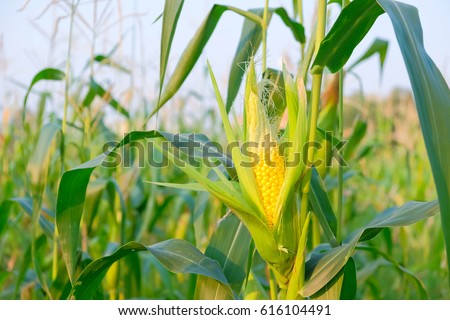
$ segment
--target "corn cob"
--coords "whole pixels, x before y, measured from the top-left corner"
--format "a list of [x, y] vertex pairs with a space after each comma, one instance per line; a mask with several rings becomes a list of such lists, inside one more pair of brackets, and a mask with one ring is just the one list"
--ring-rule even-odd
[[[257, 94], [252, 91], [249, 96], [248, 100], [247, 109], [248, 140], [258, 144], [252, 151], [258, 155], [259, 159], [258, 163], [253, 169], [256, 183], [260, 199], [263, 206], [266, 222], [271, 230], [278, 219], [277, 203], [282, 185], [284, 181], [285, 170], [284, 157], [280, 154], [278, 142], [276, 137], [273, 133], [266, 113], [259, 101]], [[270, 142], [270, 149], [268, 146], [267, 142]]]
[[[277, 201], [284, 179], [284, 174], [285, 170], [284, 163], [284, 158], [278, 153], [278, 147], [274, 147], [270, 152], [270, 158], [266, 160], [265, 150], [259, 150], [258, 155], [260, 160], [257, 166], [253, 169], [256, 182], [265, 213], [266, 218], [269, 228], [272, 228], [278, 217], [276, 210]], [[271, 161], [268, 164], [267, 160]]]

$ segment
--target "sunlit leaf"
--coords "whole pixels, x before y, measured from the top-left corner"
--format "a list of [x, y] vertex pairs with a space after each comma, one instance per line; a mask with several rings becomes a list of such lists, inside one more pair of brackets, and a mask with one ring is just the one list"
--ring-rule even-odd
[[347, 70], [350, 71], [359, 64], [364, 61], [368, 59], [377, 53], [379, 56], [380, 69], [382, 73], [387, 53], [389, 42], [386, 40], [381, 39], [377, 38], [361, 57], [350, 66], [349, 66]]
[[179, 17], [181, 13], [184, 2], [184, 0], [166, 0], [163, 13], [162, 32], [161, 37], [160, 60], [160, 94], [161, 94], [165, 76], [167, 65], [168, 60], [171, 48], [173, 39], [176, 29]]

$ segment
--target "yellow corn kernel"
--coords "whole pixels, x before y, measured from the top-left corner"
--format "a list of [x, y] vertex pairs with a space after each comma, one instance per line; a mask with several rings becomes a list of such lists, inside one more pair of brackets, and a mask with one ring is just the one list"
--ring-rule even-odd
[[283, 156], [279, 154], [278, 146], [271, 148], [270, 156], [265, 154], [265, 148], [258, 148], [259, 163], [253, 169], [255, 176], [255, 178], [261, 200], [263, 205], [264, 211], [269, 228], [272, 229], [278, 217], [278, 213], [276, 211], [277, 200], [284, 180], [285, 170], [284, 160]]

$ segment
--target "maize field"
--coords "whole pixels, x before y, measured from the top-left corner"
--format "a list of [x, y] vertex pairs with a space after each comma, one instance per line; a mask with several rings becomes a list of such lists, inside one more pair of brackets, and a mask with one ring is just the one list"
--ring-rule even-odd
[[[124, 1], [51, 0], [41, 2], [32, 0], [13, 6], [19, 16], [33, 12], [33, 26], [48, 34], [50, 60], [34, 69], [24, 83], [8, 72], [0, 44], [0, 66], [2, 74], [0, 145], [0, 299], [208, 299], [334, 300], [373, 299], [450, 299], [450, 91], [443, 73], [424, 48], [426, 37], [416, 7], [395, 0], [309, 1], [315, 15], [306, 16], [306, 1], [252, 1], [248, 4], [205, 1], [208, 12], [190, 34], [179, 26], [189, 10], [195, 10], [196, 1], [158, 0], [144, 14], [138, 7], [144, 2], [136, 0], [130, 14]], [[392, 46], [399, 48], [412, 90], [393, 88], [387, 96], [368, 94], [362, 85], [351, 94], [346, 88], [347, 83], [365, 80], [356, 67], [375, 60], [381, 77]], [[396, 41], [363, 42], [378, 19], [387, 19]], [[235, 47], [216, 37], [232, 16], [240, 20], [241, 34], [229, 34]], [[271, 49], [271, 38], [289, 38], [293, 47]], [[208, 55], [212, 49], [228, 52], [219, 58]], [[149, 30], [157, 41], [147, 41], [142, 30]], [[283, 31], [279, 34], [270, 33], [275, 22]], [[0, 34], [20, 34], [16, 30], [4, 28]], [[274, 54], [289, 49], [289, 59]]]

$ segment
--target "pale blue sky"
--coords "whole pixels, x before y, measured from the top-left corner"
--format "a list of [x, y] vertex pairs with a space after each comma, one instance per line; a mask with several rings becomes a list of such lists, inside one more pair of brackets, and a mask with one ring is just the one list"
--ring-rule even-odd
[[[11, 78], [24, 83], [29, 83], [33, 75], [42, 68], [49, 66], [63, 68], [67, 50], [68, 18], [61, 20], [52, 50], [48, 36], [54, 31], [54, 22], [59, 17], [65, 16], [64, 6], [53, 5], [41, 15], [51, 0], [31, 0], [23, 11], [18, 11], [26, 1], [12, 1], [0, 0], [0, 59], [0, 91], [21, 91], [7, 80]], [[107, 53], [119, 40], [120, 34], [124, 34], [123, 45], [117, 57], [126, 65], [133, 65], [140, 68], [134, 79], [142, 82], [142, 89], [149, 95], [155, 94], [159, 70], [159, 46], [161, 27], [161, 21], [152, 24], [153, 20], [162, 12], [164, 0], [128, 0], [120, 2], [122, 13], [125, 18], [121, 24], [116, 23], [118, 19], [118, 2], [114, 1], [105, 14], [106, 19], [96, 30], [95, 53]], [[391, 24], [387, 16], [383, 15], [377, 21], [367, 37], [354, 52], [352, 59], [357, 58], [371, 43], [377, 37], [389, 40], [391, 44], [389, 49], [382, 82], [380, 82], [377, 59], [372, 59], [355, 70], [362, 79], [365, 92], [379, 94], [385, 94], [397, 86], [408, 88], [409, 82]], [[211, 62], [224, 93], [231, 61], [235, 51], [244, 18], [232, 13], [225, 13], [192, 75], [187, 80], [182, 88], [184, 92], [191, 89], [202, 92], [205, 83], [201, 80], [207, 58]], [[450, 49], [449, 39], [450, 29], [449, 19], [450, 7], [450, 0], [405, 0], [405, 2], [418, 7], [423, 28], [426, 49], [448, 81], [449, 77]], [[175, 37], [168, 72], [172, 71], [182, 51], [214, 3], [228, 4], [245, 9], [263, 6], [264, 0], [241, 1], [237, 0], [209, 1], [205, 0], [186, 0]], [[292, 64], [297, 62], [299, 46], [278, 18], [274, 18], [269, 30], [268, 41], [268, 67], [281, 68], [282, 61]], [[93, 33], [87, 26], [93, 22], [93, 1], [81, 0], [80, 17], [74, 30], [73, 57], [75, 73], [79, 72], [90, 56]], [[305, 25], [308, 33], [316, 1], [305, 0]], [[271, 0], [270, 6], [283, 6], [291, 12], [292, 8], [291, 1]], [[357, 81], [353, 78], [348, 78], [346, 84], [347, 93], [357, 88]], [[98, 0], [97, 17], [105, 6], [105, 1]], [[119, 83], [126, 84], [128, 80], [120, 76]], [[336, 17], [336, 6], [331, 13], [330, 18]], [[133, 12], [139, 13], [133, 17], [129, 15]]]

